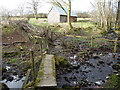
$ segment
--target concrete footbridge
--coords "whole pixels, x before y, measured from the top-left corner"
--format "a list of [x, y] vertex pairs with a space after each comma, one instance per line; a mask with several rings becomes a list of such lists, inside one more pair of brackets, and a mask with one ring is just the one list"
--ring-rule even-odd
[[42, 87], [56, 87], [57, 85], [56, 81], [55, 68], [55, 62], [54, 55], [50, 55], [46, 54], [41, 63], [38, 74], [36, 81], [36, 86], [37, 88]]

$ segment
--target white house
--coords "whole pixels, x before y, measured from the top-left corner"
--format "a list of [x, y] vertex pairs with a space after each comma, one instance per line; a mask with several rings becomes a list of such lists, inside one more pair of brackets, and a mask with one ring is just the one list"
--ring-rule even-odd
[[[68, 12], [67, 7], [66, 9], [65, 7], [65, 11], [61, 8], [59, 7], [53, 6], [50, 10], [48, 14], [48, 23], [56, 23], [67, 22], [67, 14], [64, 12], [66, 11], [67, 12]], [[71, 17], [70, 18], [71, 22], [76, 22], [77, 20], [77, 16], [71, 9]]]

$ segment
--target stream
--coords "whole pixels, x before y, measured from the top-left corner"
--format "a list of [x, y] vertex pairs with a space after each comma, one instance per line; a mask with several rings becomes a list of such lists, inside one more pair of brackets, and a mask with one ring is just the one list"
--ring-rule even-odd
[[18, 76], [11, 76], [15, 79], [11, 81], [7, 81], [7, 79], [5, 79], [2, 81], [0, 82], [5, 84], [9, 87], [7, 88], [22, 88], [22, 85], [24, 81], [25, 77], [21, 78], [22, 79], [18, 78]]
[[[10, 73], [11, 74], [4, 75], [3, 77], [5, 78], [1, 81], [0, 82], [1, 83], [5, 83], [3, 84], [7, 85], [7, 87], [11, 89], [16, 88], [20, 88], [18, 89], [22, 88], [23, 83], [25, 78], [25, 76], [22, 77], [16, 74], [17, 75], [14, 75]], [[11, 69], [11, 67], [9, 66], [7, 66], [5, 67], [7, 71], [10, 71]]]
[[113, 73], [117, 73], [117, 71], [111, 67], [113, 66], [113, 65], [117, 63], [120, 59], [120, 55], [118, 54], [117, 53], [115, 58], [113, 57], [113, 53], [109, 53], [105, 55], [99, 54], [100, 55], [95, 54], [94, 57], [92, 57], [87, 60], [83, 63], [79, 63], [79, 61], [77, 59], [77, 55], [74, 55], [73, 58], [71, 56], [72, 63], [71, 61], [71, 65], [75, 68], [67, 73], [58, 75], [57, 78], [57, 83], [59, 88], [70, 87], [75, 87], [77, 86], [82, 87], [80, 86], [85, 87], [87, 87], [92, 88], [98, 86], [98, 87], [102, 87], [106, 81], [109, 77], [109, 75]]

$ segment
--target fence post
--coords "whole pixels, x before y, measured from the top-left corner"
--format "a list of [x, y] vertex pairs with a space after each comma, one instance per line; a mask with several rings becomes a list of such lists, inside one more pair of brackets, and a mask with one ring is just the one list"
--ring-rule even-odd
[[[65, 46], [65, 30], [63, 33], [63, 42]], [[67, 42], [66, 41], [66, 43], [67, 43]]]
[[53, 42], [53, 32], [51, 30], [51, 39]]
[[118, 38], [115, 38], [114, 47], [114, 53], [118, 52], [117, 51], [117, 46]]
[[93, 36], [91, 36], [91, 49], [93, 46]]
[[40, 49], [41, 59], [43, 57], [42, 52], [43, 45], [42, 47], [43, 43], [43, 38], [41, 38], [40, 41]]
[[40, 50], [40, 55], [42, 52], [42, 38], [39, 38], [39, 42]]
[[45, 39], [45, 44], [46, 48], [45, 46], [47, 53], [49, 53], [49, 48], [48, 43], [49, 31], [47, 29]]
[[25, 87], [26, 89], [26, 85], [30, 74], [31, 69], [28, 69], [24, 82], [22, 88], [24, 88], [21, 90], [24, 90]]
[[34, 55], [34, 51], [30, 50], [31, 57], [32, 63], [32, 74], [34, 85], [35, 83], [36, 77], [35, 66]]

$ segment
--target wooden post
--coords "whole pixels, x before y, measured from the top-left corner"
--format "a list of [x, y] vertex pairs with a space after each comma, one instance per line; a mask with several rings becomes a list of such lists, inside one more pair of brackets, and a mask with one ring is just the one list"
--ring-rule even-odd
[[34, 84], [35, 84], [36, 76], [35, 68], [34, 55], [34, 51], [30, 50], [31, 57], [32, 63], [32, 75]]
[[63, 43], [65, 46], [65, 39], [64, 41], [65, 37], [65, 30], [63, 33]]
[[20, 57], [23, 61], [23, 56], [22, 58], [23, 54], [22, 56], [22, 50], [21, 52]]
[[118, 52], [117, 51], [117, 46], [118, 38], [116, 38], [114, 44], [114, 53]]
[[42, 53], [42, 37], [40, 40], [40, 53]]
[[[31, 69], [28, 69], [24, 82], [22, 88], [24, 88], [25, 88], [30, 74]], [[25, 89], [21, 89], [23, 90]]]
[[46, 48], [45, 46], [47, 53], [49, 53], [49, 48], [48, 43], [49, 31], [47, 29], [46, 34], [45, 40], [45, 44]]
[[75, 43], [75, 32], [73, 35], [73, 43]]
[[42, 47], [43, 43], [43, 38], [41, 38], [40, 41], [40, 51], [41, 59], [43, 56], [42, 51], [43, 45]]
[[93, 36], [91, 36], [91, 49], [93, 46]]
[[20, 55], [20, 57], [23, 61], [23, 47], [21, 46], [19, 46], [20, 52], [19, 51]]
[[51, 39], [53, 42], [53, 32], [51, 30]]

